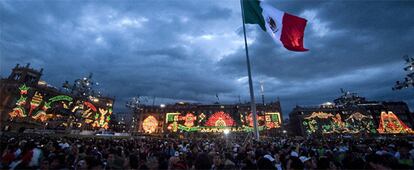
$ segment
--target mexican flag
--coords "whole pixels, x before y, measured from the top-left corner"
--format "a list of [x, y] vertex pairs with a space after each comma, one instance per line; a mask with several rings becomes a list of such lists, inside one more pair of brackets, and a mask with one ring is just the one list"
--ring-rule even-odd
[[258, 0], [242, 0], [243, 5], [244, 21], [247, 24], [258, 24], [262, 30], [267, 32], [272, 38], [276, 43], [280, 43], [287, 49], [293, 51], [308, 51], [308, 49], [305, 49], [303, 45], [304, 31], [306, 26], [307, 20], [284, 12], [277, 9], [269, 5]]

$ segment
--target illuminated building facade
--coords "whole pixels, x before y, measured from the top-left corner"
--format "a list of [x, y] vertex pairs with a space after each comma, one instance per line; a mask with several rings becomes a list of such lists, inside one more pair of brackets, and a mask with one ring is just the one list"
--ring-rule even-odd
[[[183, 103], [172, 104], [174, 105], [148, 106], [143, 106], [137, 110], [136, 115], [141, 117], [137, 118], [138, 122], [137, 130], [143, 133], [166, 133], [189, 132], [223, 132], [225, 128], [231, 131], [247, 132], [252, 131], [253, 127], [252, 116], [249, 103], [243, 104], [212, 104], [210, 105]], [[260, 130], [271, 131], [279, 131], [282, 124], [282, 115], [279, 101], [266, 104], [258, 104], [257, 108], [259, 127]]]
[[358, 96], [354, 93], [344, 92], [344, 94], [332, 103], [328, 102], [318, 106], [302, 107], [304, 106], [296, 106], [290, 114], [289, 125], [289, 132], [293, 135], [300, 135], [304, 136], [313, 135], [336, 134], [398, 134], [413, 133], [412, 128], [414, 124], [413, 117], [406, 103], [402, 102], [386, 102], [368, 101], [364, 98]]
[[65, 92], [48, 84], [44, 81], [40, 80], [43, 69], [39, 71], [31, 68], [29, 63], [25, 67], [21, 67], [17, 64], [8, 78], [0, 79], [0, 126], [2, 130], [17, 130], [22, 128], [63, 130], [70, 129], [105, 129], [109, 128], [109, 123], [111, 118], [114, 99], [108, 97], [94, 96], [82, 97], [76, 96], [69, 92]]

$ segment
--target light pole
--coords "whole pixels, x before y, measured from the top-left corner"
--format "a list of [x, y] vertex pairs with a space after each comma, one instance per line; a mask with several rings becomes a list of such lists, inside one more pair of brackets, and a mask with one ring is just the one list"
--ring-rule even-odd
[[400, 81], [396, 81], [396, 83], [392, 89], [395, 90], [400, 90], [405, 88], [412, 87], [414, 86], [414, 60], [413, 58], [408, 56], [409, 55], [406, 55], [403, 57], [406, 62], [403, 70], [407, 72], [406, 76], [402, 82]]
[[[133, 97], [126, 103], [126, 107], [130, 108], [133, 112], [133, 113], [137, 113], [137, 124], [139, 124], [138, 127], [138, 132], [142, 132], [142, 124], [141, 126], [142, 120], [142, 107], [141, 109], [142, 104], [140, 103], [145, 102], [149, 101], [148, 100], [146, 97], [142, 96], [139, 96], [137, 97]], [[134, 133], [135, 129], [135, 127], [133, 130]]]

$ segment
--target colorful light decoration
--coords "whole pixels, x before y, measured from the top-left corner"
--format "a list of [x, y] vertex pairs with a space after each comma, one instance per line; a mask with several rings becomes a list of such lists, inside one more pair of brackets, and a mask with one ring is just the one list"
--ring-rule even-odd
[[[29, 111], [28, 115], [35, 120], [37, 120], [43, 122], [47, 121], [47, 119], [51, 117], [47, 115], [46, 111], [51, 107], [51, 103], [61, 100], [71, 100], [73, 99], [68, 96], [62, 95], [53, 97], [46, 102], [43, 102], [43, 97], [42, 94], [36, 91], [30, 102]], [[9, 114], [10, 118], [12, 119], [16, 117], [27, 117], [25, 106], [27, 100], [28, 90], [31, 89], [24, 84], [23, 85], [19, 87], [20, 93], [20, 97], [16, 104], [16, 106]], [[39, 110], [39, 106], [42, 105], [42, 101], [43, 105]]]
[[270, 113], [265, 113], [265, 125], [268, 129], [279, 128], [280, 128], [280, 126], [282, 122], [281, 123], [280, 113], [278, 112], [268, 112]]
[[154, 133], [156, 130], [158, 126], [158, 122], [156, 118], [153, 116], [148, 116], [148, 117], [144, 119], [142, 126], [144, 131], [147, 133]]
[[204, 119], [205, 120], [206, 117], [204, 113], [202, 113], [197, 117], [199, 117], [199, 121], [197, 122], [201, 123]]
[[96, 114], [95, 116], [95, 120], [92, 125], [93, 127], [97, 127], [107, 129], [109, 128], [110, 115], [112, 114], [112, 109], [108, 109], [108, 110], [100, 108], [98, 109], [100, 114]]
[[345, 123], [348, 131], [346, 132], [349, 133], [377, 133], [377, 131], [374, 127], [373, 119], [372, 116], [368, 115], [369, 116], [364, 115], [359, 112], [355, 112], [346, 119], [345, 118]]
[[27, 95], [29, 88], [24, 83], [23, 85], [19, 87], [20, 93], [20, 97], [17, 101], [16, 103], [16, 107], [14, 108], [13, 109], [9, 114], [11, 120], [17, 117], [25, 117], [27, 116], [25, 111], [24, 106], [26, 105]]
[[10, 118], [12, 119], [18, 117], [26, 117], [25, 110], [22, 106], [16, 106], [9, 114]]
[[97, 111], [96, 107], [91, 103], [86, 101], [85, 100], [84, 105], [91, 109], [95, 112]]
[[191, 113], [187, 113], [186, 116], [182, 117], [182, 120], [186, 121], [184, 123], [184, 124], [186, 127], [190, 127], [194, 126], [194, 121], [198, 118]]
[[182, 113], [166, 113], [166, 123], [170, 122], [174, 122], [175, 120], [175, 116], [177, 116], [181, 114]]
[[34, 96], [33, 96], [31, 101], [30, 104], [30, 109], [28, 115], [31, 116], [33, 110], [39, 106], [43, 100], [43, 96], [38, 92], [35, 92]]
[[307, 119], [313, 119], [315, 118], [326, 119], [334, 116], [330, 113], [320, 112], [314, 112], [309, 116], [304, 118]]
[[342, 115], [338, 113], [334, 115], [330, 113], [318, 112], [313, 112], [310, 116], [304, 117], [303, 124], [307, 133], [309, 134], [318, 133], [326, 134], [335, 133], [349, 133], [353, 134], [358, 133], [376, 133], [376, 131], [373, 127], [372, 117], [364, 115], [359, 112], [354, 113], [349, 116], [343, 121]]
[[23, 85], [19, 87], [20, 93], [22, 95], [27, 95], [28, 91], [30, 88], [28, 87], [24, 84]]
[[[253, 127], [253, 117], [251, 112], [246, 118], [246, 122], [247, 121], [249, 126], [252, 127]], [[257, 119], [258, 123], [259, 126], [263, 126], [263, 123], [262, 123], [265, 118], [264, 116], [257, 115]]]
[[[174, 113], [166, 113], [165, 120], [166, 125], [167, 123], [167, 130], [172, 132], [176, 132], [179, 130], [189, 132], [195, 132], [193, 131], [202, 132], [222, 132], [221, 128], [222, 129], [228, 127], [237, 126], [234, 120], [229, 114], [222, 111], [218, 111], [220, 112], [216, 112], [208, 117], [204, 113], [200, 113], [197, 117], [194, 113], [188, 113], [184, 115], [186, 116], [181, 116], [181, 113], [176, 112]], [[263, 116], [259, 116], [259, 121], [263, 123], [259, 126], [259, 130], [269, 129], [274, 128], [279, 128], [281, 124], [280, 113], [278, 112], [268, 112]], [[243, 131], [248, 132], [252, 131], [252, 128], [248, 126], [244, 126], [245, 121], [244, 119], [252, 118], [251, 114], [248, 116], [244, 116], [240, 114], [241, 121], [243, 126], [238, 130], [234, 130], [235, 131]], [[233, 131], [231, 129], [235, 128], [230, 128], [230, 131]]]
[[38, 120], [42, 122], [48, 121], [47, 120], [48, 118], [46, 112], [42, 110], [38, 110], [40, 111], [36, 112], [36, 114], [31, 117], [35, 120]]
[[[91, 125], [94, 128], [101, 128], [108, 129], [109, 127], [110, 117], [112, 114], [112, 107], [108, 107], [107, 109], [95, 107], [92, 103], [85, 101], [83, 102], [79, 102], [72, 110], [72, 112], [79, 109], [82, 111], [82, 117], [84, 118], [84, 122]], [[113, 106], [111, 105], [106, 105], [109, 106]]]
[[225, 127], [234, 126], [235, 124], [234, 120], [232, 119], [230, 115], [222, 111], [219, 111], [210, 116], [211, 117], [207, 120], [206, 125], [207, 126]]
[[378, 132], [382, 134], [389, 134], [408, 133], [414, 133], [413, 130], [403, 123], [393, 112], [389, 111], [387, 115], [387, 113], [383, 111], [381, 114], [379, 125]]
[[[52, 97], [47, 100], [43, 100], [44, 98], [42, 94], [36, 91], [33, 96], [30, 100], [30, 104], [28, 114], [26, 112], [26, 103], [29, 98], [27, 96], [30, 88], [24, 84], [19, 87], [20, 94], [20, 98], [16, 101], [16, 106], [9, 114], [11, 120], [17, 117], [25, 117], [30, 116], [34, 120], [44, 122], [49, 118], [53, 117], [53, 114], [48, 114], [47, 111], [51, 108], [52, 104], [61, 101], [64, 109], [70, 109], [73, 113], [77, 110], [82, 110], [82, 117], [85, 118], [85, 123], [90, 124], [94, 127], [99, 128], [109, 128], [110, 115], [112, 114], [112, 104], [108, 105], [107, 109], [103, 109], [98, 110], [92, 103], [86, 101], [82, 102], [76, 101], [77, 104], [72, 106], [73, 99], [71, 96], [63, 95], [59, 95]], [[69, 104], [64, 103], [69, 101]]]
[[48, 100], [49, 103], [52, 103], [58, 101], [69, 101], [69, 102], [73, 101], [73, 98], [69, 96], [65, 95], [60, 95], [53, 97]]
[[167, 129], [173, 132], [177, 132], [178, 128], [178, 122], [177, 122], [179, 119], [179, 115], [182, 113], [166, 113], [166, 123], [171, 123], [169, 124], [168, 124]]

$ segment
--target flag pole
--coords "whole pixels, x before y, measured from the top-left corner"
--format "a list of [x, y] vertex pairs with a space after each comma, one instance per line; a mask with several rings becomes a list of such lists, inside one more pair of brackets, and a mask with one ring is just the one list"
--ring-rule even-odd
[[253, 88], [251, 72], [251, 68], [249, 56], [248, 52], [248, 48], [246, 34], [245, 26], [244, 11], [243, 4], [243, 0], [240, 0], [241, 6], [242, 17], [243, 23], [243, 28], [244, 38], [245, 48], [247, 67], [248, 74], [249, 88], [250, 92], [250, 96], [251, 102], [250, 100], [251, 107], [251, 111], [253, 119], [254, 131], [254, 133], [256, 140], [259, 140], [259, 132], [257, 122], [257, 116], [255, 100]]

